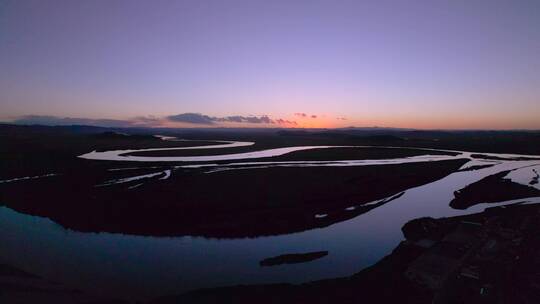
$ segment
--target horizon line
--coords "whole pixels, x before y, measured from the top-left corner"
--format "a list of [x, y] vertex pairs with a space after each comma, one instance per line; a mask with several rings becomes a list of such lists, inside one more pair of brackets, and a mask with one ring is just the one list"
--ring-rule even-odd
[[11, 126], [34, 127], [87, 127], [109, 129], [139, 129], [184, 130], [216, 130], [220, 129], [235, 130], [241, 129], [246, 130], [334, 130], [357, 129], [372, 129], [402, 131], [436, 131], [459, 132], [464, 132], [468, 131], [472, 132], [476, 131], [493, 132], [514, 132], [518, 131], [525, 132], [540, 132], [540, 129], [528, 129], [524, 128], [508, 129], [470, 128], [457, 129], [449, 128], [418, 128], [396, 127], [364, 126], [332, 127], [317, 128], [315, 127], [257, 127], [238, 127], [216, 126], [171, 127], [134, 126], [104, 126], [88, 124], [31, 124], [7, 122], [0, 122], [0, 126]]

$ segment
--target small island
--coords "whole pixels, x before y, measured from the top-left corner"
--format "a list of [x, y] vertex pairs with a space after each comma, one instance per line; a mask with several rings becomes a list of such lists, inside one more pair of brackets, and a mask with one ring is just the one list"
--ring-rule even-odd
[[259, 263], [261, 267], [275, 266], [285, 264], [293, 264], [309, 262], [318, 259], [322, 258], [328, 255], [328, 251], [319, 251], [315, 252], [303, 253], [287, 254], [281, 255], [274, 257], [264, 259]]

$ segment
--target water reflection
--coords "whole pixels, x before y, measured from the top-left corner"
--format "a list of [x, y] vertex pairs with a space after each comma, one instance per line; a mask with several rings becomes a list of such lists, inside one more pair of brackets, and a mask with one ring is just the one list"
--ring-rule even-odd
[[[231, 285], [282, 282], [301, 282], [318, 279], [350, 275], [374, 263], [392, 250], [402, 238], [401, 227], [409, 220], [424, 216], [441, 217], [472, 213], [483, 210], [487, 205], [477, 205], [465, 210], [453, 210], [447, 205], [453, 197], [453, 192], [486, 176], [502, 171], [539, 165], [539, 161], [502, 161], [491, 167], [474, 171], [456, 172], [436, 182], [408, 190], [400, 197], [353, 219], [324, 228], [286, 235], [246, 239], [221, 240], [187, 237], [164, 238], [133, 236], [105, 233], [81, 233], [64, 229], [47, 219], [20, 214], [6, 207], [0, 208], [0, 241], [2, 245], [0, 261], [52, 280], [62, 282], [69, 286], [103, 295], [142, 299], [161, 295], [178, 293], [196, 288]], [[329, 255], [323, 259], [301, 264], [284, 265], [277, 267], [259, 267], [259, 261], [265, 258], [293, 252], [307, 252], [328, 251]]]

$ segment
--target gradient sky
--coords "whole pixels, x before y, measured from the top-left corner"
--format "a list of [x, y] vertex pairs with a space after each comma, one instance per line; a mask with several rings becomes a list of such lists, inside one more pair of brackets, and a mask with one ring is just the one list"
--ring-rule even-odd
[[267, 125], [236, 120], [226, 120], [230, 116], [269, 116], [271, 120], [295, 121], [301, 127], [382, 126], [422, 128], [485, 128], [496, 129], [529, 128], [540, 129], [540, 1], [435, 1], [202, 1], [93, 1], [0, 0], [0, 120], [10, 120], [29, 115], [98, 119], [104, 118], [120, 120], [149, 119], [168, 126], [183, 125], [165, 117], [185, 113], [198, 113], [212, 119], [211, 125]]

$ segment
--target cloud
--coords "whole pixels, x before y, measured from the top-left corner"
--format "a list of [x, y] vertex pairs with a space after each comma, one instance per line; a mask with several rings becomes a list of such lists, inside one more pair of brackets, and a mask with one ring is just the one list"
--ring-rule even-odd
[[128, 121], [132, 123], [132, 124], [150, 126], [158, 126], [162, 125], [163, 121], [163, 120], [157, 117], [153, 116], [138, 116]]
[[230, 116], [228, 117], [219, 119], [221, 120], [219, 121], [224, 121], [241, 123], [244, 122], [244, 117], [240, 116]]
[[316, 119], [317, 117], [317, 115], [310, 115], [306, 113], [300, 112], [296, 112], [298, 113], [294, 113], [294, 115], [299, 117], [304, 118], [311, 117], [309, 118]]
[[297, 122], [295, 121], [291, 121], [279, 118], [274, 121], [278, 124], [282, 124], [297, 125]]
[[212, 125], [218, 122], [240, 123], [263, 124], [272, 124], [277, 123], [267, 115], [257, 116], [240, 116], [240, 115], [221, 117], [213, 117], [205, 115], [198, 113], [182, 113], [182, 114], [167, 116], [168, 121], [196, 124]]
[[343, 117], [337, 117], [338, 120], [347, 120], [347, 118]]
[[283, 119], [271, 119], [268, 115], [256, 116], [242, 116], [238, 115], [222, 117], [214, 117], [198, 113], [184, 113], [165, 117], [145, 116], [140, 116], [125, 120], [109, 119], [76, 118], [70, 117], [64, 117], [40, 115], [32, 115], [22, 116], [11, 122], [16, 124], [35, 125], [56, 125], [60, 126], [64, 125], [83, 125], [107, 127], [117, 128], [140, 127], [161, 127], [168, 124], [166, 122], [175, 122], [192, 124], [204, 126], [215, 125], [219, 123], [235, 123], [264, 124], [297, 125], [296, 121], [291, 121]]
[[195, 124], [199, 124], [210, 125], [214, 124], [215, 120], [215, 118], [210, 117], [206, 115], [204, 115], [197, 113], [183, 113], [181, 114], [167, 116], [167, 119], [174, 122], [181, 122]]
[[258, 118], [256, 117], [247, 117], [246, 120], [251, 123], [274, 123], [269, 117], [265, 115]]
[[259, 117], [255, 116], [230, 116], [219, 118], [215, 118], [214, 117], [215, 121], [224, 122], [249, 123], [253, 123], [256, 124], [263, 123], [267, 124], [271, 124], [276, 123], [266, 115], [264, 115]]
[[107, 127], [115, 127], [119, 128], [130, 127], [150, 127], [157, 126], [161, 123], [159, 119], [152, 117], [137, 117], [131, 120], [101, 119], [82, 118], [62, 117], [42, 115], [26, 115], [14, 120], [13, 123], [17, 124], [34, 125], [85, 125]]

